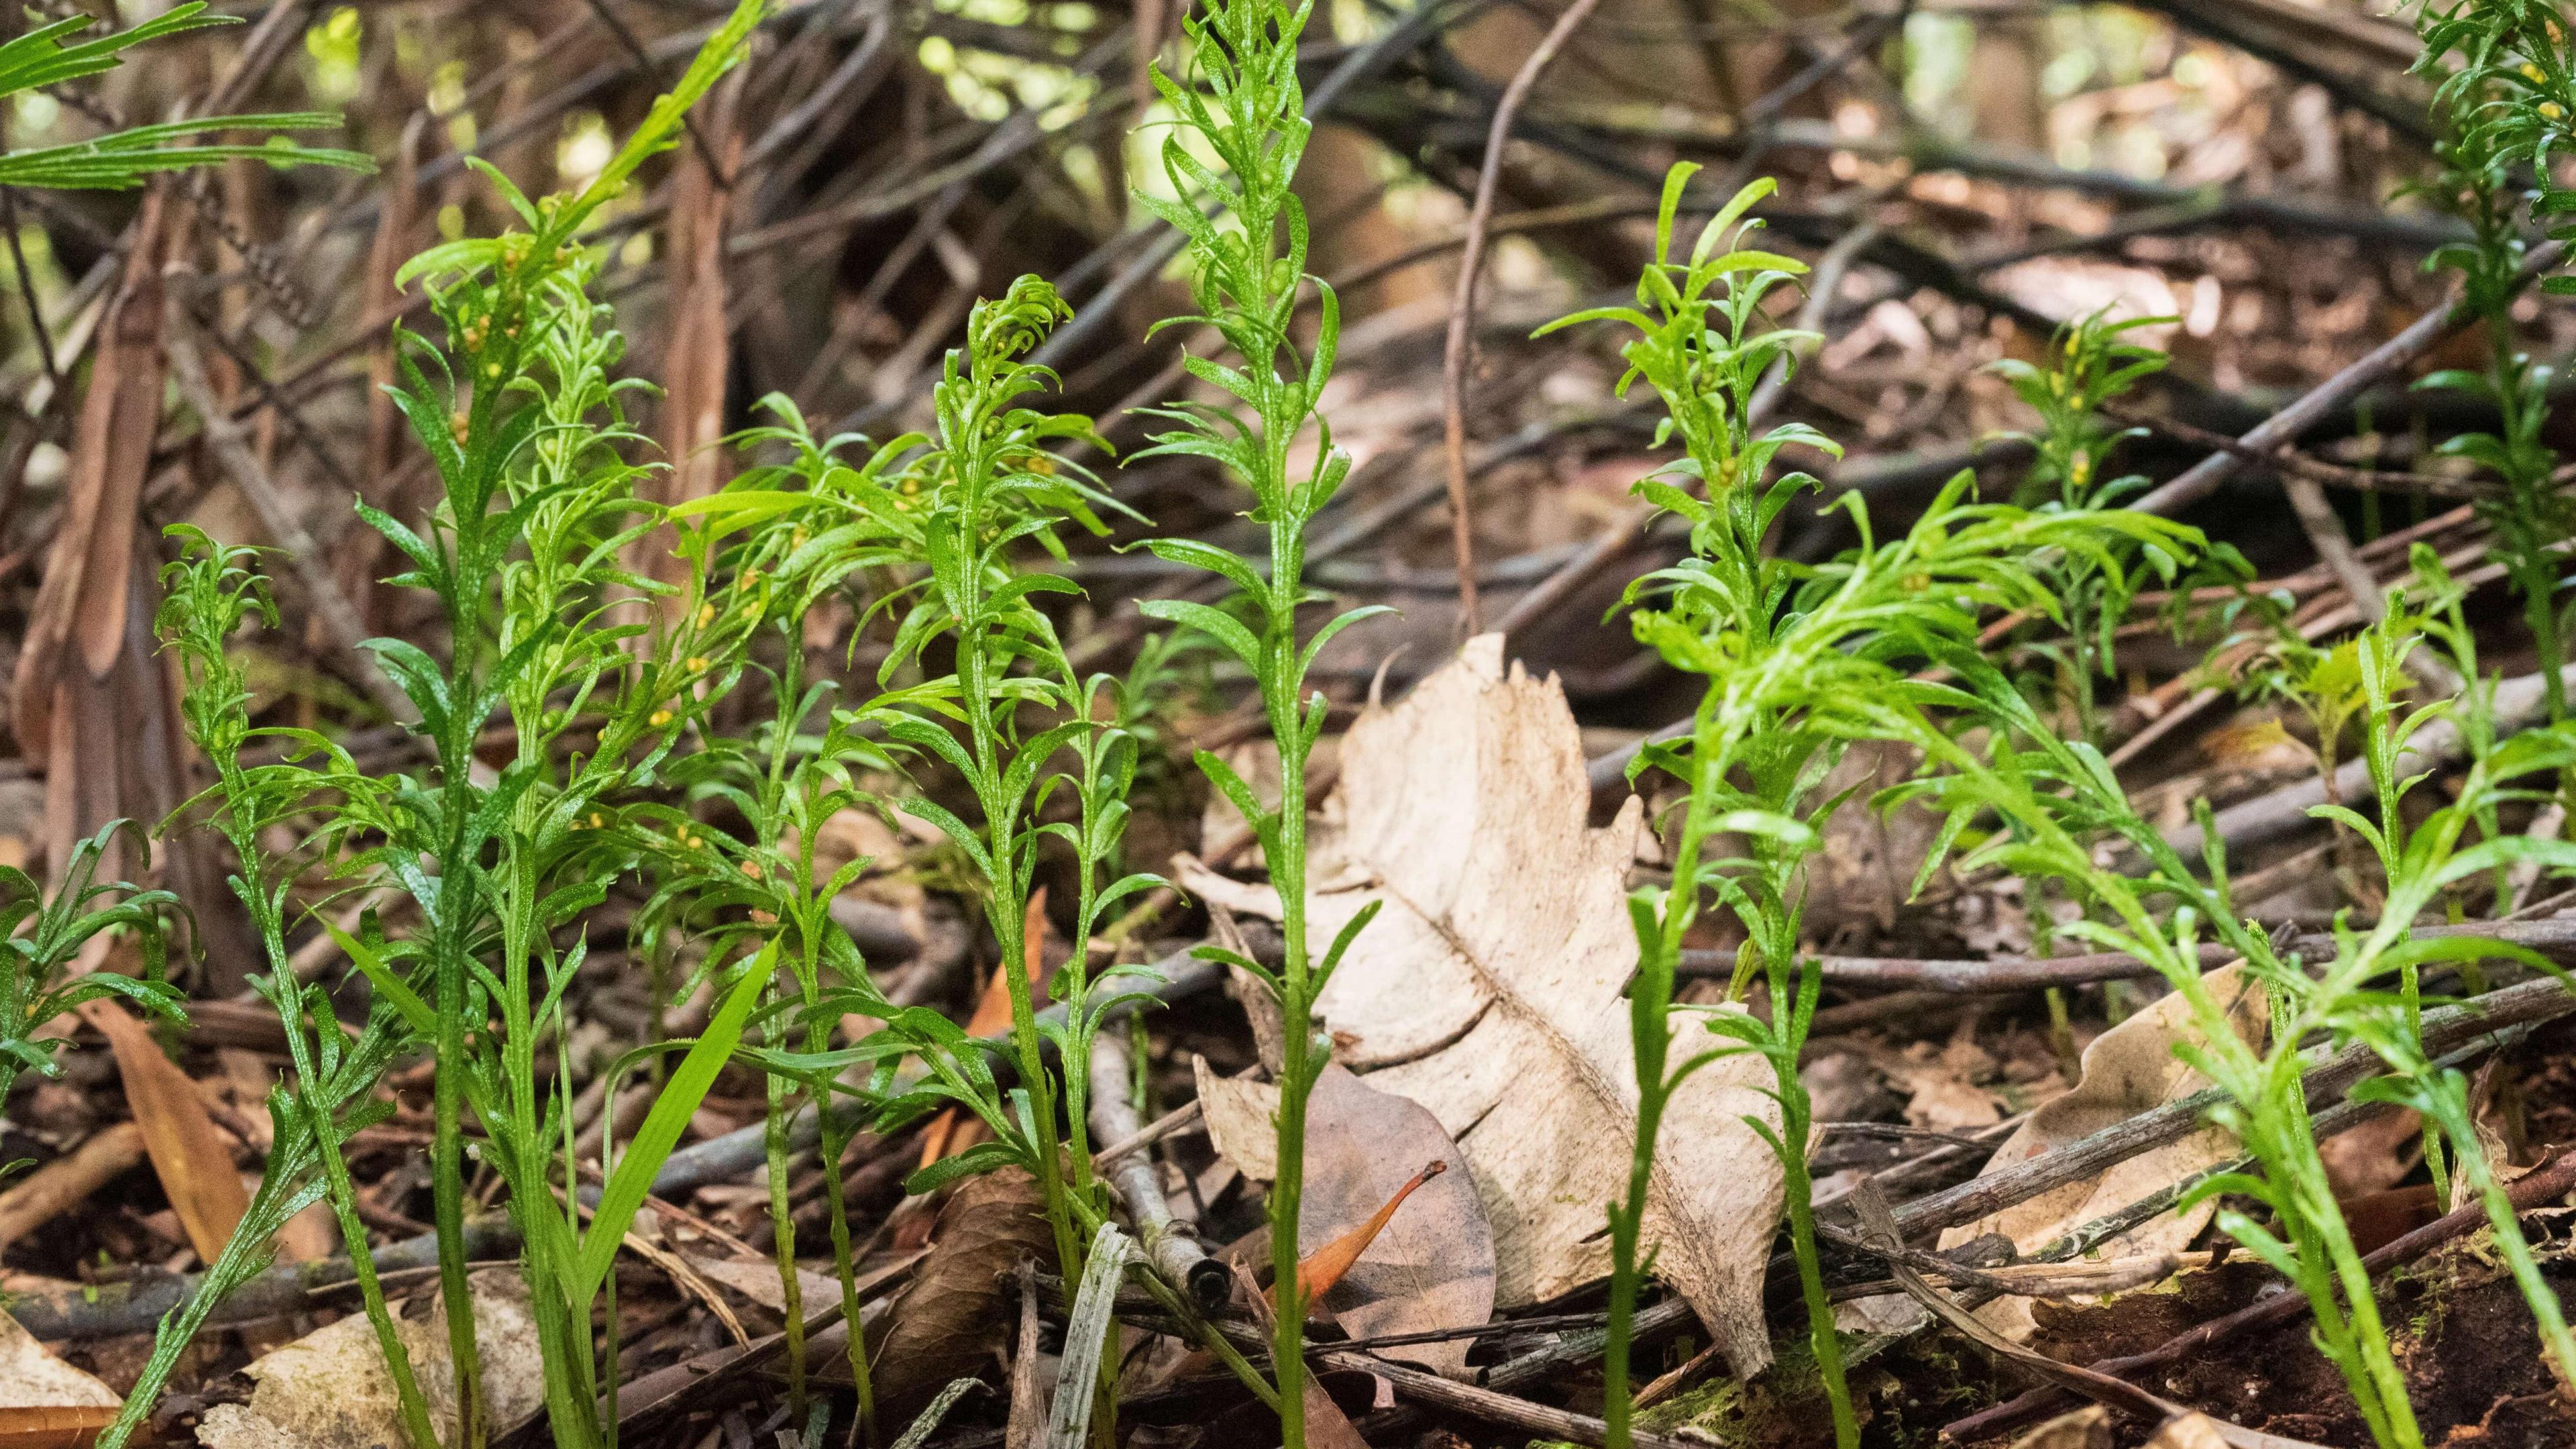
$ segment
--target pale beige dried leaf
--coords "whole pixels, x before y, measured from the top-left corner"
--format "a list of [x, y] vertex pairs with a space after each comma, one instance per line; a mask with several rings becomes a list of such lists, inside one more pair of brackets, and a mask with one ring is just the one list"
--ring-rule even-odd
[[[1582, 739], [1559, 686], [1504, 667], [1500, 637], [1482, 636], [1395, 706], [1368, 708], [1343, 740], [1341, 777], [1311, 869], [1310, 928], [1319, 947], [1372, 900], [1385, 903], [1317, 1003], [1340, 1060], [1382, 1090], [1420, 1102], [1459, 1143], [1495, 1234], [1498, 1306], [1518, 1308], [1607, 1275], [1604, 1208], [1625, 1186], [1636, 1102], [1624, 985], [1637, 964], [1625, 880], [1642, 832], [1642, 807], [1632, 799], [1608, 828], [1592, 829]], [[1741, 1374], [1756, 1373], [1770, 1361], [1760, 1302], [1762, 1271], [1781, 1202], [1781, 1169], [1744, 1116], [1777, 1119], [1760, 1062], [1738, 1055], [1706, 1067], [1678, 1091], [1660, 1137], [1645, 1221], [1660, 1273], [1691, 1303]], [[1188, 868], [1185, 887], [1241, 912], [1277, 916], [1275, 892]], [[1716, 1044], [1681, 1018], [1677, 1059]]]
[[1215, 1149], [1247, 1177], [1263, 1182], [1275, 1180], [1277, 1173], [1275, 1114], [1278, 1094], [1276, 1084], [1217, 1074], [1202, 1057], [1192, 1057], [1202, 1120]]
[[[2189, 1006], [2182, 994], [2172, 992], [2090, 1042], [2081, 1057], [2082, 1076], [2074, 1089], [2037, 1109], [1994, 1154], [1984, 1170], [1992, 1174], [2206, 1088], [2207, 1080], [2175, 1055], [2175, 1047], [2201, 1039]], [[2039, 1248], [2076, 1225], [2107, 1215], [2237, 1155], [2233, 1135], [2207, 1127], [2177, 1141], [1943, 1234], [1940, 1246], [1947, 1248], [1998, 1232], [2023, 1251]], [[2206, 1200], [2187, 1211], [2169, 1211], [2097, 1246], [2102, 1259], [2172, 1253], [2188, 1246], [2213, 1216], [2217, 1204]], [[2265, 1033], [2264, 994], [2259, 984], [2232, 965], [2207, 974], [2205, 984], [2247, 1042], [2259, 1044]], [[1980, 1315], [2015, 1341], [2025, 1340], [2034, 1327], [2025, 1299], [2003, 1299]]]
[[[784, 1312], [784, 1293], [775, 1262], [765, 1259], [683, 1253], [679, 1255], [696, 1274], [774, 1313]], [[797, 1276], [805, 1310], [810, 1316], [824, 1305], [840, 1302], [839, 1282], [829, 1274], [799, 1266]]]
[[[353, 1314], [253, 1361], [242, 1371], [256, 1383], [248, 1403], [209, 1407], [196, 1433], [205, 1449], [346, 1449], [346, 1445], [405, 1445], [396, 1396], [374, 1330], [364, 1314]], [[475, 1272], [469, 1282], [493, 1440], [532, 1420], [542, 1407], [544, 1386], [540, 1348], [527, 1294], [514, 1267]], [[456, 1404], [443, 1307], [415, 1319], [397, 1312], [396, 1325], [442, 1439], [453, 1434]]]
[[2011, 1449], [2111, 1449], [2113, 1442], [2109, 1410], [2098, 1404], [2083, 1407], [2052, 1419], [2015, 1440]]
[[37, 1409], [118, 1408], [123, 1400], [112, 1389], [92, 1375], [61, 1360], [6, 1314], [0, 1314], [0, 1409]]
[[2202, 1414], [2194, 1412], [2181, 1414], [2167, 1421], [2141, 1449], [2227, 1449], [2230, 1441], [2217, 1422]]

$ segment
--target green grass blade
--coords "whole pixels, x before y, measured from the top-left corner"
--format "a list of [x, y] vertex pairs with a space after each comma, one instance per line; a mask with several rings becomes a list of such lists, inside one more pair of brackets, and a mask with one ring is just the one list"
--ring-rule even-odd
[[681, 1135], [740, 1041], [743, 1027], [771, 973], [776, 951], [775, 942], [763, 948], [739, 979], [704, 1032], [675, 1069], [607, 1183], [579, 1255], [579, 1282], [585, 1294], [595, 1291], [612, 1264], [627, 1229]]

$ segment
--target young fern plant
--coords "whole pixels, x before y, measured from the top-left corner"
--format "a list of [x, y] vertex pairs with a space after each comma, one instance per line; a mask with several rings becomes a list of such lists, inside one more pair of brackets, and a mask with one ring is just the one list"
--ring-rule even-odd
[[[1222, 174], [1202, 164], [1178, 135], [1167, 137], [1159, 154], [1180, 201], [1139, 193], [1140, 201], [1186, 238], [1196, 314], [1159, 325], [1206, 324], [1236, 358], [1185, 357], [1188, 374], [1224, 395], [1222, 403], [1186, 401], [1149, 411], [1171, 424], [1142, 455], [1204, 458], [1236, 481], [1251, 498], [1247, 516], [1267, 532], [1267, 559], [1249, 560], [1192, 539], [1149, 539], [1147, 546], [1167, 561], [1212, 573], [1234, 584], [1250, 604], [1250, 623], [1218, 608], [1183, 600], [1144, 600], [1146, 614], [1202, 633], [1244, 666], [1255, 682], [1278, 763], [1282, 798], [1272, 807], [1213, 753], [1198, 753], [1199, 767], [1250, 823], [1281, 901], [1283, 954], [1278, 970], [1230, 957], [1274, 993], [1287, 1025], [1277, 1118], [1277, 1173], [1268, 1198], [1276, 1308], [1273, 1354], [1282, 1427], [1288, 1449], [1304, 1449], [1302, 1328], [1307, 1310], [1297, 1279], [1306, 1103], [1329, 1052], [1311, 1025], [1314, 999], [1370, 913], [1359, 914], [1317, 960], [1308, 937], [1305, 767], [1327, 720], [1326, 700], [1305, 683], [1314, 655], [1334, 633], [1381, 609], [1348, 610], [1300, 639], [1299, 608], [1325, 600], [1303, 582], [1308, 525], [1343, 484], [1351, 467], [1318, 407], [1338, 342], [1338, 302], [1330, 287], [1307, 273], [1307, 218], [1291, 186], [1310, 132], [1297, 70], [1299, 40], [1313, 11], [1312, 0], [1216, 0], [1183, 19], [1195, 75], [1175, 76], [1155, 66], [1152, 81], [1185, 129], [1224, 163]], [[1319, 311], [1311, 351], [1301, 349], [1292, 331], [1304, 289], [1313, 283]], [[1312, 427], [1316, 436], [1312, 464], [1292, 470], [1291, 452]]]
[[[2494, 407], [2498, 421], [2493, 431], [2466, 431], [2443, 441], [2440, 454], [2471, 459], [2503, 486], [2502, 496], [2478, 503], [2495, 541], [2491, 553], [2520, 597], [2537, 654], [2548, 717], [2554, 722], [2569, 718], [2564, 683], [2568, 614], [2559, 583], [2563, 546], [2576, 531], [2576, 509], [2554, 479], [2559, 457], [2545, 438], [2553, 370], [2519, 348], [2512, 309], [2527, 248], [2522, 224], [2523, 166], [2546, 159], [2513, 118], [2536, 119], [2546, 100], [2518, 105], [2516, 98], [2548, 74], [2533, 62], [2512, 60], [2519, 6], [2459, 6], [2446, 12], [2427, 4], [2417, 16], [2426, 45], [2415, 69], [2432, 73], [2457, 46], [2468, 60], [2438, 86], [2433, 113], [2445, 132], [2435, 145], [2436, 176], [2423, 190], [2468, 226], [2470, 237], [2438, 247], [2426, 260], [2426, 268], [2456, 271], [2462, 279], [2463, 304], [2484, 330], [2489, 358], [2485, 370], [2448, 369], [2420, 379], [2415, 386], [2460, 391]], [[2576, 195], [2544, 184], [2535, 212], [2549, 218], [2576, 206]]]
[[[265, 1266], [284, 1220], [319, 1193], [337, 1216], [360, 1295], [396, 1391], [398, 1419], [416, 1449], [433, 1449], [440, 1441], [375, 1271], [343, 1145], [354, 1132], [391, 1114], [393, 1105], [372, 1095], [390, 1056], [415, 1042], [410, 1023], [380, 996], [357, 1043], [347, 1041], [322, 985], [302, 982], [287, 965], [288, 890], [299, 864], [270, 850], [265, 832], [311, 813], [354, 768], [324, 738], [306, 731], [253, 728], [247, 679], [227, 649], [235, 633], [253, 619], [273, 630], [279, 623], [263, 577], [251, 569], [254, 550], [223, 546], [190, 525], [175, 525], [181, 556], [163, 570], [165, 598], [156, 622], [184, 677], [181, 712], [191, 740], [216, 768], [216, 783], [201, 799], [241, 866], [230, 882], [257, 934], [269, 972], [251, 982], [279, 1015], [294, 1076], [271, 1096], [279, 1136], [259, 1193], [212, 1271], [214, 1283], [164, 1322], [152, 1362], [173, 1362], [222, 1293]], [[148, 1375], [149, 1386], [138, 1386], [106, 1443], [121, 1444], [154, 1404], [161, 1378]], [[247, 763], [244, 750], [264, 737], [288, 746], [289, 757], [274, 763]], [[326, 853], [340, 844], [339, 831], [328, 823], [307, 842]]]
[[[2044, 369], [2018, 359], [2003, 359], [1991, 367], [2041, 419], [2038, 429], [2025, 435], [2034, 459], [2015, 501], [2025, 507], [2061, 511], [2105, 509], [2146, 484], [2140, 475], [2112, 476], [2107, 466], [2112, 451], [2144, 429], [2114, 429], [2103, 422], [2102, 410], [2169, 363], [2164, 352], [2128, 340], [2129, 333], [2173, 318], [2112, 319], [2106, 312], [2096, 312], [2062, 325], [2050, 341], [2055, 364]], [[2023, 647], [2053, 663], [2057, 697], [2086, 739], [2100, 743], [2104, 731], [2098, 681], [2116, 674], [2115, 634], [2151, 564], [2114, 555], [2107, 564], [2083, 555], [2046, 561], [2038, 566], [2060, 604], [2064, 643], [2026, 643]]]
[[[1973, 502], [1970, 474], [1954, 478], [1909, 535], [1877, 544], [1856, 501], [1847, 505], [1864, 538], [1857, 550], [1816, 569], [1764, 554], [1763, 539], [1783, 509], [1816, 480], [1795, 470], [1771, 477], [1780, 452], [1794, 443], [1836, 455], [1837, 444], [1799, 423], [1753, 433], [1746, 424], [1755, 388], [1797, 336], [1765, 325], [1764, 298], [1805, 271], [1796, 259], [1744, 246], [1768, 180], [1744, 187], [1711, 217], [1684, 259], [1674, 252], [1677, 217], [1693, 165], [1669, 172], [1658, 215], [1655, 257], [1638, 284], [1637, 307], [1595, 309], [1550, 326], [1608, 320], [1633, 328], [1621, 390], [1642, 377], [1667, 407], [1659, 438], [1679, 438], [1684, 454], [1663, 472], [1702, 483], [1705, 495], [1650, 477], [1637, 491], [1690, 523], [1691, 555], [1631, 586], [1635, 634], [1705, 686], [1688, 735], [1644, 751], [1631, 773], [1659, 768], [1683, 783], [1670, 887], [1642, 889], [1631, 902], [1641, 965], [1629, 992], [1639, 1111], [1628, 1194], [1610, 1208], [1613, 1271], [1605, 1368], [1605, 1418], [1613, 1446], [1630, 1441], [1629, 1341], [1646, 1257], [1642, 1237], [1657, 1131], [1673, 1092], [1692, 1071], [1726, 1054], [1751, 1051], [1772, 1067], [1780, 1122], [1747, 1119], [1778, 1156], [1813, 1350], [1840, 1446], [1859, 1438], [1817, 1255], [1805, 1151], [1813, 1121], [1796, 1066], [1821, 985], [1815, 962], [1801, 954], [1805, 865], [1847, 794], [1825, 795], [1823, 784], [1852, 742], [1908, 739], [1929, 728], [1919, 710], [1939, 692], [1908, 677], [1924, 665], [1974, 653], [1982, 612], [2020, 609], [2058, 618], [2058, 599], [2027, 559], [2053, 553], [2101, 567], [2125, 549], [2172, 564], [2194, 544], [2192, 531], [2127, 511], [2027, 510]], [[1685, 938], [1712, 904], [1729, 912], [1745, 935], [1727, 1000], [1736, 1007], [1757, 978], [1769, 988], [1769, 1020], [1732, 1008], [1698, 1014], [1721, 1044], [1673, 1062], [1672, 989]], [[1734, 838], [1742, 854], [1716, 853]]]
[[[785, 446], [791, 460], [747, 471], [719, 494], [672, 510], [694, 569], [766, 591], [765, 629], [780, 662], [769, 675], [774, 715], [752, 740], [718, 735], [665, 771], [692, 803], [723, 802], [744, 822], [740, 835], [699, 824], [693, 811], [640, 805], [629, 820], [658, 826], [639, 837], [656, 845], [657, 890], [638, 919], [647, 939], [686, 930], [717, 961], [774, 938], [776, 974], [759, 1019], [769, 1099], [766, 1136], [774, 1253], [781, 1281], [791, 1421], [808, 1423], [805, 1314], [790, 1201], [790, 1124], [800, 1107], [816, 1111], [828, 1227], [845, 1322], [860, 1322], [854, 1258], [839, 1163], [864, 1114], [836, 1109], [834, 1075], [800, 1066], [827, 1053], [840, 1010], [825, 1010], [828, 990], [843, 1009], [892, 1016], [853, 940], [832, 920], [831, 904], [870, 864], [858, 857], [819, 878], [818, 843], [830, 819], [846, 810], [883, 808], [859, 787], [856, 771], [892, 767], [866, 733], [904, 698], [882, 694], [861, 711], [833, 709], [831, 681], [805, 678], [805, 625], [811, 610], [863, 571], [904, 567], [921, 558], [917, 504], [887, 482], [912, 440], [879, 450], [858, 470], [838, 462], [839, 451], [864, 439], [816, 440], [790, 399], [764, 400], [779, 422], [746, 431], [737, 444]], [[857, 1396], [857, 1435], [874, 1443], [878, 1425], [864, 1333], [850, 1333], [845, 1346]], [[806, 1442], [821, 1443], [821, 1424], [813, 1423]]]
[[[2366, 931], [2339, 927], [2336, 957], [2316, 968], [2279, 956], [2265, 931], [2231, 911], [2221, 848], [2211, 844], [2197, 873], [2133, 809], [2096, 750], [2056, 738], [2009, 684], [1971, 658], [1955, 667], [1973, 691], [1958, 702], [1992, 726], [1990, 759], [1937, 730], [1921, 739], [1949, 773], [1907, 788], [1949, 809], [1954, 840], [1970, 819], [1990, 814], [2009, 823], [1963, 862], [2052, 877], [2093, 908], [2091, 917], [2065, 928], [2100, 949], [2126, 952], [2152, 965], [2187, 1002], [2198, 1036], [2181, 1054], [2226, 1094], [2213, 1119], [2239, 1138], [2261, 1175], [2229, 1174], [2198, 1185], [2190, 1202], [2224, 1194], [2251, 1197], [2273, 1213], [2270, 1225], [2230, 1206], [2220, 1209], [2219, 1226], [2291, 1281], [2310, 1302], [2318, 1346], [2337, 1365], [2376, 1444], [2415, 1449], [2424, 1442], [2371, 1287], [2319, 1154], [2301, 1083], [2307, 1039], [2368, 1043], [2391, 1070], [2356, 1094], [2416, 1104], [2452, 1141], [2463, 1187], [2487, 1202], [2499, 1244], [2540, 1318], [2553, 1359], [2565, 1370], [2568, 1339], [2549, 1290], [2515, 1261], [2528, 1261], [2509, 1203], [2495, 1190], [2467, 1115], [2464, 1083], [2426, 1062], [2405, 979], [2425, 963], [2501, 957], [2552, 970], [2530, 952], [2487, 940], [2411, 938], [2411, 922], [2455, 883], [2522, 859], [2558, 866], [2571, 857], [2565, 843], [2514, 836], [2461, 844], [2476, 820], [2515, 780], [2562, 771], [2576, 742], [2564, 725], [2523, 733], [2472, 765], [2459, 795], [2408, 831], [2399, 804], [2411, 781], [2396, 776], [2408, 740], [2448, 705], [2406, 709], [2395, 701], [2396, 670], [2416, 642], [2408, 611], [2394, 608], [2361, 650], [2372, 685], [2364, 738], [2382, 822], [2336, 807], [2321, 807], [2368, 840], [2389, 874], [2379, 922]], [[2226, 944], [2267, 995], [2271, 1028], [2266, 1043], [2247, 1043], [2201, 975], [2196, 946], [2204, 929]], [[2115, 838], [2146, 864], [2135, 879], [2100, 863], [2087, 839]], [[2205, 839], [2217, 840], [2203, 807]]]
[[[980, 301], [970, 314], [966, 346], [949, 354], [934, 390], [938, 435], [911, 466], [928, 499], [920, 542], [929, 575], [899, 628], [880, 677], [888, 677], [943, 635], [953, 642], [956, 672], [911, 710], [880, 712], [890, 741], [954, 768], [974, 797], [977, 822], [918, 798], [905, 807], [937, 825], [976, 870], [1012, 1010], [1011, 1049], [1020, 1080], [1008, 1099], [979, 1107], [995, 1138], [922, 1169], [911, 1182], [916, 1193], [985, 1168], [1014, 1162], [1036, 1175], [1066, 1281], [1080, 1277], [1086, 1222], [1102, 1220], [1082, 1122], [1091, 1038], [1108, 1000], [1093, 999], [1086, 936], [1102, 906], [1158, 882], [1136, 874], [1099, 889], [1095, 843], [1113, 848], [1124, 821], [1124, 780], [1093, 768], [1111, 747], [1091, 740], [1105, 731], [1036, 595], [1079, 592], [1062, 574], [1019, 568], [1013, 551], [1032, 540], [1060, 560], [1062, 528], [1106, 533], [1097, 510], [1108, 501], [1077, 466], [1047, 450], [1064, 443], [1105, 446], [1087, 417], [1028, 408], [1023, 401], [1055, 380], [1052, 372], [1025, 359], [1069, 310], [1042, 279], [1024, 275], [1000, 298]], [[1082, 913], [1074, 954], [1051, 985], [1068, 1014], [1061, 1028], [1040, 1023], [1027, 971], [1026, 916], [1044, 841], [1061, 836], [1075, 847]], [[1040, 818], [1061, 777], [1050, 771], [1066, 749], [1082, 764], [1076, 791], [1077, 827]], [[1044, 1057], [1050, 1040], [1061, 1050], [1062, 1091]], [[1046, 722], [1031, 732], [1021, 721], [1029, 710]]]
[[[531, 232], [445, 244], [413, 262], [405, 279], [427, 275], [450, 348], [443, 353], [405, 332], [398, 403], [438, 471], [444, 497], [420, 531], [362, 504], [361, 512], [412, 564], [393, 581], [432, 593], [449, 627], [445, 660], [403, 640], [372, 641], [380, 661], [417, 710], [431, 759], [421, 776], [373, 777], [327, 746], [306, 778], [251, 777], [262, 819], [285, 812], [290, 788], [328, 816], [327, 839], [356, 849], [339, 867], [410, 895], [424, 927], [398, 942], [342, 940], [384, 1004], [434, 1047], [432, 1198], [459, 1416], [451, 1445], [479, 1446], [488, 1438], [465, 1259], [463, 1125], [469, 1103], [491, 1144], [487, 1157], [507, 1184], [547, 1366], [547, 1411], [558, 1443], [602, 1444], [590, 1313], [626, 1225], [757, 998], [749, 971], [671, 1079], [629, 1154], [610, 1175], [587, 1233], [556, 1189], [573, 1181], [561, 1075], [538, 1072], [539, 1045], [560, 1036], [562, 999], [583, 952], [558, 950], [550, 934], [598, 901], [632, 856], [603, 825], [614, 794], [644, 783], [693, 715], [730, 683], [755, 610], [690, 611], [640, 664], [625, 647], [645, 626], [615, 622], [613, 595], [645, 587], [612, 569], [616, 547], [652, 521], [634, 497], [606, 369], [619, 348], [583, 294], [579, 228], [651, 154], [674, 143], [683, 110], [738, 58], [763, 6], [746, 0], [597, 180], [579, 196], [533, 205], [493, 174]], [[496, 716], [515, 726], [518, 756], [487, 783], [476, 749]], [[322, 1095], [308, 1076], [303, 1090], [331, 1103], [365, 1100], [373, 1078]], [[577, 755], [566, 736], [578, 720], [590, 735]]]

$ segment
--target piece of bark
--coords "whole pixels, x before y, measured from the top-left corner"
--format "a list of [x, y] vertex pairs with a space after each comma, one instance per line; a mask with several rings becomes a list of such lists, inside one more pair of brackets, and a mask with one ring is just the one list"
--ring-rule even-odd
[[1018, 1276], [1020, 1303], [1019, 1326], [1013, 1350], [1008, 1413], [1004, 1437], [1005, 1449], [1042, 1449], [1049, 1411], [1048, 1381], [1041, 1364], [1040, 1341], [1041, 1327], [1033, 1261], [1024, 1261]]
[[[163, 259], [170, 223], [161, 189], [146, 193], [118, 286], [103, 311], [88, 388], [74, 434], [63, 510], [26, 628], [12, 687], [13, 728], [27, 762], [44, 771], [47, 792], [40, 845], [49, 869], [59, 874], [76, 842], [118, 818], [158, 822], [193, 794], [171, 665], [160, 656], [151, 626], [158, 599], [157, 548], [141, 529], [141, 499], [159, 426], [165, 381]], [[165, 882], [188, 905], [208, 987], [219, 996], [237, 993], [256, 964], [257, 943], [210, 844], [195, 832], [177, 832], [166, 845]], [[119, 841], [101, 861], [101, 879], [140, 876], [148, 865]]]

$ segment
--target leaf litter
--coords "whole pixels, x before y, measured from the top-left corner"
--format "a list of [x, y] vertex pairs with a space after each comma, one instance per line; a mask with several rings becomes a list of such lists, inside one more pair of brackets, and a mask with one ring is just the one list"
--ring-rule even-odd
[[[1632, 798], [1606, 828], [1587, 824], [1591, 798], [1580, 732], [1559, 684], [1504, 664], [1500, 637], [1483, 636], [1394, 705], [1366, 709], [1343, 738], [1341, 779], [1315, 843], [1313, 923], [1326, 939], [1367, 908], [1379, 908], [1317, 1000], [1339, 1060], [1377, 1089], [1421, 1103], [1456, 1141], [1494, 1231], [1496, 1307], [1519, 1309], [1599, 1280], [1609, 1269], [1600, 1211], [1626, 1181], [1636, 1099], [1624, 987], [1637, 957], [1627, 906], [1628, 872], [1644, 828], [1642, 803]], [[1682, 1294], [1743, 1375], [1758, 1372], [1771, 1358], [1761, 1301], [1763, 1267], [1781, 1203], [1781, 1168], [1746, 1117], [1776, 1121], [1765, 1067], [1748, 1056], [1716, 1061], [1682, 1086], [1659, 1144], [1647, 1223], [1659, 1273]], [[1192, 866], [1180, 878], [1190, 891], [1244, 914], [1277, 917], [1276, 893]]]

